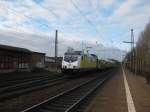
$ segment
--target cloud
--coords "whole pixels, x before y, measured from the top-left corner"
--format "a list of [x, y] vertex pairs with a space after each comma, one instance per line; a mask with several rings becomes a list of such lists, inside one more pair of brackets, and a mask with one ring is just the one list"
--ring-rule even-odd
[[131, 11], [132, 11], [135, 5], [138, 4], [139, 1], [137, 0], [126, 0], [128, 1], [123, 2], [118, 9], [114, 12], [114, 16], [124, 16], [130, 12]]
[[[139, 23], [137, 21], [141, 20], [141, 22], [146, 22], [143, 20], [140, 19], [144, 19], [145, 16], [148, 23], [148, 18], [146, 17], [150, 17], [149, 13], [150, 13], [149, 9], [149, 5], [150, 1], [149, 3], [144, 3], [146, 4], [140, 5], [141, 4], [144, 2], [137, 0], [126, 0], [125, 2], [121, 3], [121, 5], [113, 12], [112, 17], [111, 15], [108, 19], [109, 23], [115, 23], [122, 24], [126, 23], [127, 25], [132, 24], [130, 25]], [[141, 23], [140, 25], [145, 26], [143, 25], [146, 25]]]
[[[50, 56], [54, 56], [54, 36], [42, 35], [33, 34], [25, 33], [18, 33], [10, 31], [0, 31], [0, 37], [1, 39], [0, 44], [14, 46], [19, 47], [26, 48], [33, 51], [41, 52], [46, 53], [46, 55]], [[121, 60], [121, 54], [118, 53], [122, 53], [122, 51], [115, 48], [108, 48], [108, 46], [106, 47], [102, 44], [97, 42], [97, 39], [92, 39], [88, 41], [81, 41], [81, 38], [76, 39], [75, 37], [71, 37], [71, 35], [65, 34], [60, 33], [59, 35], [58, 42], [58, 54], [59, 56], [63, 56], [64, 52], [66, 51], [68, 47], [71, 47], [75, 49], [76, 50], [81, 50], [82, 48], [84, 49], [87, 47], [91, 47], [93, 48], [88, 50], [90, 50], [90, 53], [94, 53], [98, 55], [99, 57], [103, 59], [112, 58], [116, 59]], [[62, 36], [66, 36], [71, 38], [62, 38]], [[103, 52], [101, 52], [101, 50], [106, 50]], [[115, 54], [113, 53], [116, 52]]]
[[[82, 48], [81, 41], [91, 42], [88, 44], [94, 46], [96, 41], [104, 47], [108, 47], [119, 48], [123, 50], [129, 48], [129, 46], [123, 45], [121, 41], [130, 39], [130, 29], [133, 28], [135, 29], [135, 40], [138, 40], [138, 34], [143, 30], [145, 25], [150, 19], [150, 12], [149, 8], [150, 2], [147, 0], [96, 0], [71, 0], [77, 5], [76, 9], [70, 0], [22, 0], [24, 1], [18, 0], [0, 0], [0, 34], [4, 37], [0, 37], [0, 43], [3, 43], [20, 46], [24, 46], [31, 49], [46, 52], [51, 56], [54, 51], [50, 52], [49, 46], [53, 47], [54, 43], [55, 30], [58, 29], [59, 33], [59, 37], [60, 45], [66, 47], [59, 47], [62, 52], [70, 45], [77, 48]], [[42, 46], [43, 44], [43, 48], [39, 48], [38, 44]], [[7, 32], [12, 32], [8, 35], [6, 35]], [[80, 12], [77, 10], [79, 8]], [[48, 43], [50, 38], [50, 43]], [[78, 42], [78, 47], [76, 46]]]
[[102, 7], [107, 7], [111, 5], [112, 5], [112, 3], [116, 1], [112, 0], [99, 0], [100, 4], [104, 6]]
[[[5, 30], [7, 31], [2, 30], [0, 32], [0, 39], [1, 39], [0, 43], [3, 44], [14, 46], [22, 47], [30, 49], [34, 51], [43, 52], [48, 54], [46, 55], [48, 55], [52, 56], [54, 51], [54, 44], [55, 36], [55, 32], [51, 33], [51, 35], [43, 34], [35, 34], [23, 32], [23, 33], [11, 31]], [[83, 36], [78, 34], [78, 38], [75, 37], [77, 36], [68, 35], [70, 34], [65, 34], [60, 32], [59, 34], [58, 32], [58, 36], [59, 46], [58, 44], [60, 51], [59, 49], [60, 53], [58, 54], [62, 56], [63, 54], [69, 46], [74, 47], [76, 49], [81, 50], [82, 45], [82, 41], [81, 36]], [[87, 46], [96, 44], [97, 39], [92, 39], [83, 43], [87, 44], [85, 45]], [[66, 37], [68, 38], [63, 38]]]

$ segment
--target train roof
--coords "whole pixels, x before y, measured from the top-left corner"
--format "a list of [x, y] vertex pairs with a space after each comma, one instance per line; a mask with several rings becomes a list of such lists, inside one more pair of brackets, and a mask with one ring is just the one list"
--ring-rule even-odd
[[66, 52], [65, 55], [82, 55], [84, 53], [81, 51], [72, 51], [70, 52]]

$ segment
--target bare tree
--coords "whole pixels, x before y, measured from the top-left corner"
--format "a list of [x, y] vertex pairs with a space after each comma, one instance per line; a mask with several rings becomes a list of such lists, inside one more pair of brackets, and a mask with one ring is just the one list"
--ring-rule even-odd
[[[141, 35], [140, 33], [139, 38], [135, 48], [136, 54], [135, 60], [136, 66], [138, 68], [136, 68], [139, 73], [140, 71], [145, 78], [146, 76], [147, 83], [150, 83], [150, 21], [146, 26], [143, 32], [141, 32]], [[126, 57], [128, 61], [129, 59], [129, 58], [133, 51], [130, 51], [127, 55]], [[132, 67], [133, 66], [128, 66], [128, 68], [132, 69], [136, 69]]]

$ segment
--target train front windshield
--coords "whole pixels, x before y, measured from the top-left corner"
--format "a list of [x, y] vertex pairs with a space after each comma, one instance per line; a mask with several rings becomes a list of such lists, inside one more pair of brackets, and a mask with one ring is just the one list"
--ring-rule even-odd
[[77, 61], [78, 57], [75, 55], [65, 55], [64, 57], [64, 61], [69, 62], [73, 62]]

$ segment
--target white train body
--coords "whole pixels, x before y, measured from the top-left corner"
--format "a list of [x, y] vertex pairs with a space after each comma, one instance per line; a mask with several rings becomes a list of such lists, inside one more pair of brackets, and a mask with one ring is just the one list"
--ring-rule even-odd
[[70, 53], [65, 53], [64, 58], [63, 56], [62, 67], [63, 70], [72, 69], [80, 69], [80, 65], [81, 61], [82, 52], [74, 52]]
[[66, 52], [63, 57], [62, 64], [62, 71], [65, 72], [79, 71], [83, 70], [81, 71], [85, 70], [94, 69], [97, 67], [97, 56], [93, 54], [85, 54], [81, 51], [74, 51], [70, 52]]

